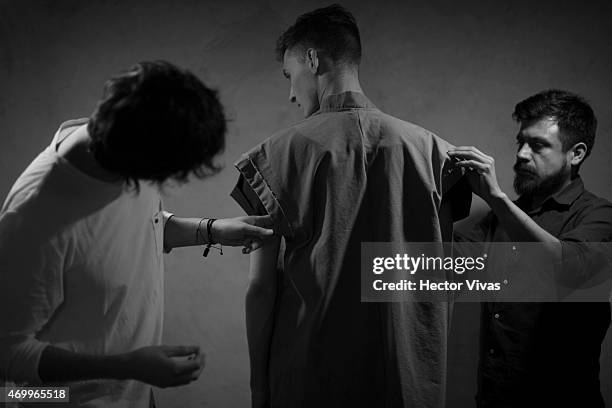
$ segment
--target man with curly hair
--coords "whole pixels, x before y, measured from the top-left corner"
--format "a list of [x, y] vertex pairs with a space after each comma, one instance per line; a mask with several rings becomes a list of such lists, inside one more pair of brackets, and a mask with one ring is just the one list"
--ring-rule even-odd
[[197, 346], [162, 346], [163, 288], [163, 253], [175, 247], [218, 243], [245, 247], [244, 252], [257, 248], [262, 237], [272, 234], [265, 217], [244, 217], [220, 220], [176, 217], [163, 210], [158, 187], [168, 180], [185, 182], [191, 173], [201, 178], [218, 171], [212, 160], [224, 147], [226, 118], [216, 94], [191, 73], [164, 61], [142, 62], [106, 83], [102, 100], [90, 118], [69, 121], [61, 125], [52, 142], [28, 167], [15, 182], [0, 212], [0, 375], [3, 380], [26, 385], [66, 385], [70, 387], [70, 405], [93, 407], [149, 407], [152, 402], [151, 385], [165, 387], [182, 385], [197, 379], [204, 366], [204, 356]]

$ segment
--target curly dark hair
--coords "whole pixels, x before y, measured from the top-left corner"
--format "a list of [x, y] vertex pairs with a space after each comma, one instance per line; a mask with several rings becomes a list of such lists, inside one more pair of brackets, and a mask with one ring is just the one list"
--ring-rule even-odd
[[87, 129], [92, 140], [90, 149], [98, 163], [107, 170], [124, 177], [128, 184], [134, 184], [138, 189], [138, 180], [145, 180], [161, 184], [169, 178], [181, 183], [186, 182], [190, 174], [202, 178], [217, 173], [221, 168], [213, 163], [213, 158], [225, 148], [226, 120], [223, 108], [215, 91], [208, 88], [193, 74], [166, 61], [139, 62], [127, 71], [107, 81], [105, 85], [102, 98], [89, 121]]
[[276, 46], [276, 56], [279, 61], [283, 60], [284, 55], [287, 50], [313, 48], [337, 63], [347, 63], [353, 65], [359, 65], [361, 58], [361, 44], [359, 31], [354, 16], [344, 8], [337, 4], [317, 9], [298, 17], [295, 23], [291, 26], [278, 38]]
[[586, 157], [592, 152], [597, 126], [597, 120], [592, 108], [585, 99], [571, 92], [555, 89], [550, 89], [538, 93], [518, 103], [512, 115], [513, 119], [520, 123], [525, 123], [546, 118], [551, 118], [556, 121], [560, 131], [560, 137], [563, 149], [567, 151], [577, 143], [583, 142], [587, 147]]

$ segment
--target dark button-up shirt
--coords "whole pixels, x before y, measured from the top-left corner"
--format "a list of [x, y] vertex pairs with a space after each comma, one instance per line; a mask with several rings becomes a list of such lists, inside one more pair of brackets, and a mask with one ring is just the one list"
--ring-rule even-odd
[[360, 256], [362, 242], [441, 242], [453, 221], [440, 219], [442, 200], [450, 200], [455, 218], [464, 217], [469, 209], [471, 190], [460, 181], [461, 171], [453, 166], [447, 152], [452, 145], [424, 129], [382, 113], [361, 93], [348, 92], [326, 97], [315, 114], [268, 139], [247, 153], [236, 165], [241, 174], [241, 180], [232, 195], [248, 213], [260, 213], [262, 208], [272, 216], [277, 230], [285, 237], [286, 246], [271, 343], [269, 370], [272, 407], [444, 407], [446, 351], [450, 314], [449, 303], [361, 303]]
[[[481, 315], [480, 358], [478, 372], [477, 403], [482, 407], [566, 406], [595, 407], [603, 406], [599, 382], [599, 362], [601, 345], [610, 324], [610, 303], [489, 303], [482, 303]], [[565, 189], [549, 198], [538, 208], [531, 208], [529, 202], [520, 199], [515, 203], [540, 226], [560, 240], [564, 248], [563, 255], [575, 259], [577, 251], [581, 251], [580, 242], [612, 242], [612, 204], [586, 191], [580, 178], [576, 178]], [[493, 213], [489, 213], [474, 229], [466, 234], [456, 234], [457, 238], [478, 242], [507, 242], [511, 241]]]

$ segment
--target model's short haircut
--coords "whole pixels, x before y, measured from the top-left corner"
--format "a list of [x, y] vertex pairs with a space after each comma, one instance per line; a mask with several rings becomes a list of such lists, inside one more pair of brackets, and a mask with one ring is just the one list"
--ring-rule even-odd
[[138, 188], [138, 180], [151, 181], [160, 184], [169, 179], [182, 183], [192, 174], [201, 179], [220, 170], [213, 162], [214, 157], [224, 149], [226, 126], [224, 111], [215, 91], [208, 88], [193, 74], [164, 61], [140, 62], [127, 71], [107, 81], [104, 88], [103, 96], [89, 121], [87, 129], [92, 140], [90, 149], [98, 163], [107, 170], [123, 177], [128, 184], [134, 184]]
[[359, 31], [354, 16], [344, 8], [336, 3], [327, 7], [321, 8], [299, 16], [294, 24], [287, 29], [277, 40], [276, 55], [278, 60], [282, 61], [286, 50], [292, 50], [304, 51], [309, 48], [314, 48], [325, 57], [329, 58], [332, 62], [350, 65], [359, 65], [361, 58], [361, 44]]
[[518, 103], [515, 107], [513, 119], [522, 124], [543, 119], [550, 118], [556, 122], [559, 128], [561, 141], [564, 151], [568, 151], [571, 147], [580, 142], [585, 143], [587, 150], [585, 158], [591, 153], [594, 143], [597, 125], [597, 120], [591, 106], [582, 97], [567, 91], [553, 89], [540, 92]]

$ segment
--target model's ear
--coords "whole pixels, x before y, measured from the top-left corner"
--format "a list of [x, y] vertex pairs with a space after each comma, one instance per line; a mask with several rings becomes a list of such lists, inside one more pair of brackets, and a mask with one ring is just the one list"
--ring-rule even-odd
[[572, 166], [576, 166], [580, 165], [585, 158], [587, 154], [588, 149], [585, 143], [579, 142], [572, 147], [569, 152], [572, 156], [570, 162]]
[[319, 68], [319, 58], [317, 50], [312, 48], [308, 48], [306, 52], [306, 62], [308, 66], [308, 67], [312, 74], [316, 74], [318, 72]]

